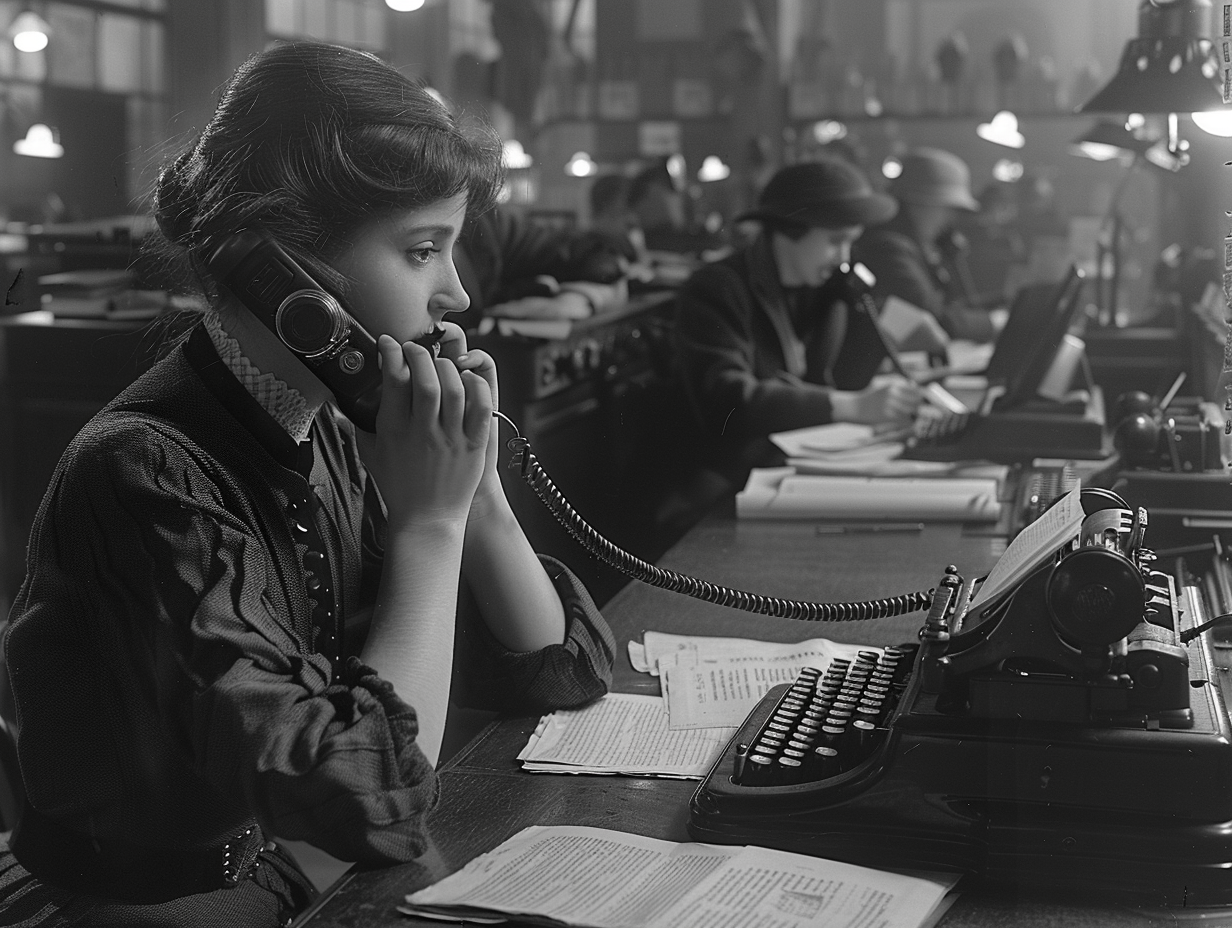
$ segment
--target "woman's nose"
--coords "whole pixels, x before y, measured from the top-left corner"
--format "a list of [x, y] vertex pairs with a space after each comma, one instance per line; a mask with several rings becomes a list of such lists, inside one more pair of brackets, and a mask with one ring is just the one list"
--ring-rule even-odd
[[447, 274], [438, 290], [434, 295], [429, 308], [430, 313], [439, 313], [442, 317], [445, 313], [466, 311], [470, 304], [470, 298], [462, 284], [455, 265], [450, 260]]

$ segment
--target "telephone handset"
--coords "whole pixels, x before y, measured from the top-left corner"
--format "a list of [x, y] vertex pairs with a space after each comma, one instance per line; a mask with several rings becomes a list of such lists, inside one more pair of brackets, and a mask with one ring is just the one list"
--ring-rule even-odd
[[[343, 413], [358, 427], [372, 433], [380, 402], [381, 376], [376, 341], [351, 314], [338, 296], [317, 281], [270, 236], [247, 229], [228, 238], [211, 255], [206, 263], [216, 279], [239, 299], [272, 333], [330, 389]], [[436, 349], [445, 330], [437, 325], [431, 333], [414, 341], [431, 350]]]
[[319, 283], [272, 238], [250, 229], [229, 237], [212, 253], [207, 263], [211, 273], [251, 311], [272, 333], [331, 390], [344, 414], [359, 428], [373, 432], [380, 399], [381, 376], [375, 339], [346, 311], [339, 298]]

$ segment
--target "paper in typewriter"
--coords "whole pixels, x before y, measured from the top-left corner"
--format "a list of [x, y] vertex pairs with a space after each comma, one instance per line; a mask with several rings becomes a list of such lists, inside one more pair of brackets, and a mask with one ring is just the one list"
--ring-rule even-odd
[[604, 829], [578, 826], [530, 826], [435, 885], [407, 896], [403, 913], [457, 918], [503, 914], [524, 921], [604, 928], [700, 928], [718, 925], [762, 925], [777, 928], [913, 928], [932, 923], [954, 897], [946, 897], [956, 878], [924, 879], [763, 848], [671, 842]]
[[1081, 486], [1076, 486], [1035, 520], [1027, 524], [1012, 541], [988, 575], [972, 600], [968, 612], [974, 617], [977, 609], [993, 602], [1003, 593], [1013, 588], [1058, 551], [1061, 546], [1076, 537], [1080, 530], [1084, 516], [1081, 500]]
[[658, 696], [611, 693], [581, 709], [556, 711], [542, 718], [527, 744], [518, 756], [524, 770], [533, 772], [626, 775], [702, 779], [734, 732], [734, 728], [712, 728], [678, 731], [670, 731], [665, 700]]

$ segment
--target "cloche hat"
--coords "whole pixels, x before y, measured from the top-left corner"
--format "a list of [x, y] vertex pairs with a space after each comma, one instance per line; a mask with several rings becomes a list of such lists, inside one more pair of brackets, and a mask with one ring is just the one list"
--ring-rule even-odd
[[952, 153], [937, 148], [917, 148], [901, 157], [902, 171], [890, 184], [889, 190], [900, 202], [947, 206], [969, 211], [979, 210], [979, 204], [970, 191], [970, 172], [964, 161]]
[[865, 176], [855, 166], [834, 157], [790, 165], [780, 169], [770, 179], [761, 193], [757, 207], [738, 216], [737, 220], [752, 219], [810, 228], [842, 228], [883, 222], [893, 217], [897, 210], [895, 198], [874, 191]]

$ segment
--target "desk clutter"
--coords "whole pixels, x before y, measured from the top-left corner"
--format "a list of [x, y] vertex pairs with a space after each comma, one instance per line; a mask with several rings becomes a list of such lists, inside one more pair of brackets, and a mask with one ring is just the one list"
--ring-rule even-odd
[[953, 901], [954, 878], [941, 875], [907, 875], [890, 873], [758, 847], [728, 847], [667, 841], [601, 828], [573, 826], [530, 826], [436, 884], [407, 896], [400, 913], [484, 924], [514, 919], [521, 923], [584, 926], [588, 928], [686, 928], [719, 925], [772, 925], [778, 928], [856, 928], [874, 924], [886, 928], [910, 928], [934, 923]]
[[[544, 718], [522, 757], [529, 761], [544, 744], [587, 743], [590, 754], [573, 772], [634, 773], [602, 758], [619, 754], [626, 736], [611, 708], [634, 699], [665, 747], [675, 732], [697, 764], [705, 738], [718, 747], [689, 804], [688, 833], [698, 841], [726, 845], [756, 845], [868, 866], [910, 870], [937, 868], [983, 881], [1099, 892], [1159, 905], [1226, 905], [1232, 898], [1223, 870], [1232, 848], [1232, 802], [1225, 773], [1232, 763], [1232, 724], [1228, 712], [1230, 568], [1216, 538], [1211, 561], [1160, 558], [1147, 544], [1148, 514], [1109, 490], [1076, 485], [1017, 535], [987, 575], [965, 579], [954, 565], [943, 570], [915, 642], [852, 646], [818, 638], [787, 644], [647, 632], [627, 647], [633, 668], [660, 677], [661, 697], [611, 695], [590, 708]], [[693, 776], [664, 755], [659, 775]]]

